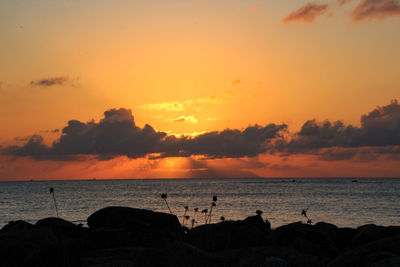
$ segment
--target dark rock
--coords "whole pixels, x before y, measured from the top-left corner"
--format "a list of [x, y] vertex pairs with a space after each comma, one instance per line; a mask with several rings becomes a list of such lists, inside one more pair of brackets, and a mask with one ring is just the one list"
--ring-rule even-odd
[[319, 229], [325, 229], [336, 230], [339, 228], [336, 225], [324, 222], [319, 222], [315, 224], [315, 227]]
[[177, 240], [171, 240], [165, 242], [157, 248], [131, 247], [121, 247], [97, 250], [85, 253], [82, 260], [82, 266], [111, 266], [141, 266], [145, 267], [150, 266], [194, 266], [223, 266], [221, 259], [214, 255], [210, 255], [203, 251], [190, 245]]
[[249, 217], [241, 221], [225, 221], [215, 224], [202, 225], [184, 232], [176, 216], [147, 210], [119, 207], [109, 207], [97, 211], [88, 218], [89, 228], [79, 226], [59, 218], [46, 218], [38, 221], [35, 225], [22, 221], [10, 222], [0, 230], [0, 267], [29, 266], [35, 267], [60, 266], [94, 267], [109, 266], [228, 266], [236, 267], [255, 266], [273, 267], [298, 266], [328, 266], [332, 267], [345, 266], [357, 267], [366, 266], [374, 267], [383, 266], [400, 266], [400, 227], [394, 226], [385, 227], [373, 225], [365, 225], [356, 229], [348, 228], [339, 228], [331, 223], [319, 222], [313, 226], [299, 222], [286, 225], [271, 230], [269, 222], [264, 222], [260, 215]]
[[237, 248], [262, 245], [266, 240], [266, 236], [270, 231], [269, 224], [265, 224], [260, 215], [249, 217], [242, 221], [226, 221], [215, 224], [202, 225], [190, 230], [186, 236], [185, 241], [197, 247], [207, 251], [213, 251], [225, 249]]
[[80, 266], [79, 246], [69, 238], [65, 238], [65, 234], [72, 235], [68, 230], [80, 228], [75, 225], [67, 221], [57, 218], [47, 218], [39, 221], [34, 225], [22, 221], [12, 222], [2, 228], [0, 235], [0, 266]]
[[112, 248], [92, 251], [85, 253], [82, 257], [82, 267], [129, 267], [133, 266], [138, 267], [149, 267], [166, 266], [164, 263], [159, 251], [153, 248], [138, 248], [124, 247], [120, 248]]
[[338, 228], [336, 231], [338, 238], [335, 243], [338, 250], [342, 252], [343, 251], [347, 248], [352, 239], [357, 235], [358, 231], [357, 229], [349, 228]]
[[349, 244], [350, 247], [356, 247], [363, 244], [388, 237], [399, 235], [400, 235], [400, 227], [396, 226], [391, 226], [387, 227], [381, 226], [377, 226], [374, 224], [367, 224], [369, 225], [364, 225], [357, 228], [358, 232], [352, 239], [350, 243]]
[[77, 227], [77, 225], [73, 224], [73, 223], [60, 218], [54, 217], [49, 217], [40, 220], [36, 222], [35, 226], [39, 228], [50, 228], [55, 230], [72, 229]]
[[281, 259], [280, 264], [284, 264], [285, 261], [288, 265], [287, 266], [309, 267], [312, 266], [325, 266], [319, 261], [318, 257], [311, 255], [299, 252], [291, 248], [273, 245], [269, 246], [263, 247], [252, 247], [230, 250], [226, 250], [214, 252], [214, 254], [224, 259], [226, 263], [225, 266], [236, 267], [249, 266], [273, 266], [273, 259]]
[[328, 262], [338, 255], [338, 249], [334, 246], [338, 239], [338, 236], [336, 232], [337, 227], [324, 223], [319, 223], [315, 225], [304, 224], [300, 222], [298, 222], [279, 227], [274, 231], [271, 238], [273, 243], [279, 246], [289, 247], [302, 253], [318, 256], [320, 262]]
[[25, 229], [18, 231], [9, 231], [1, 235], [0, 242], [0, 266], [64, 266], [61, 247], [58, 239], [50, 229], [37, 229], [33, 228], [31, 229]]
[[165, 236], [179, 238], [182, 236], [183, 232], [182, 228], [176, 216], [169, 214], [150, 211], [151, 210], [138, 209], [127, 207], [108, 207], [97, 211], [88, 217], [87, 221], [89, 228], [94, 230], [103, 228], [120, 229], [144, 233], [155, 233], [161, 236]]
[[31, 224], [27, 222], [20, 220], [16, 220], [18, 221], [11, 221], [0, 230], [0, 234], [5, 233], [11, 231], [17, 231], [26, 230], [30, 230], [34, 228], [34, 225]]
[[34, 226], [38, 229], [49, 230], [53, 232], [58, 239], [58, 247], [61, 251], [63, 255], [64, 259], [64, 263], [68, 263], [68, 265], [75, 266], [80, 266], [80, 253], [84, 247], [84, 243], [82, 239], [88, 229], [77, 225], [73, 223], [60, 218], [51, 217], [38, 220]]
[[45, 218], [40, 220], [36, 222], [35, 227], [41, 229], [51, 229], [57, 236], [72, 237], [80, 237], [83, 232], [83, 228], [63, 219], [54, 217], [48, 217], [50, 218]]
[[288, 267], [290, 266], [288, 262], [286, 260], [276, 257], [268, 257], [261, 266], [270, 267]]
[[325, 239], [326, 239], [340, 252], [345, 250], [351, 240], [355, 237], [358, 232], [356, 229], [350, 228], [339, 228], [335, 225], [323, 222], [317, 222], [319, 223], [315, 224], [315, 229], [323, 234]]
[[369, 264], [373, 264], [377, 262], [382, 262], [388, 259], [395, 257], [400, 256], [400, 235], [397, 236], [384, 238], [373, 241], [348, 250], [344, 253], [331, 262], [327, 265], [331, 267], [348, 266], [356, 267], [361, 266], [368, 266]]
[[104, 229], [91, 230], [86, 233], [83, 238], [83, 245], [85, 250], [92, 250], [112, 248], [121, 247], [158, 247], [163, 243], [164, 238], [157, 233], [134, 231], [117, 229], [108, 228]]
[[381, 260], [376, 262], [369, 265], [369, 267], [399, 267], [400, 265], [400, 256], [394, 256], [396, 257], [391, 257], [384, 259]]
[[167, 242], [164, 246], [160, 247], [160, 251], [166, 265], [167, 266], [191, 266], [196, 267], [211, 266], [225, 266], [223, 259], [217, 256], [208, 253], [186, 243], [180, 241], [176, 241]]

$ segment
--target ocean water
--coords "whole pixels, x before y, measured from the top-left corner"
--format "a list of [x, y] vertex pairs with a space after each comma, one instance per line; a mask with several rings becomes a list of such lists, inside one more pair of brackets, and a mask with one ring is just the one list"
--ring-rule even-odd
[[[168, 202], [173, 212], [181, 221], [185, 206], [189, 207], [188, 215], [194, 218], [194, 208], [210, 210], [213, 195], [218, 197], [217, 205], [212, 211], [212, 222], [219, 221], [221, 216], [233, 220], [243, 219], [250, 215], [255, 215], [256, 209], [263, 210], [263, 217], [269, 220], [274, 227], [297, 221], [306, 221], [301, 215], [301, 210], [308, 208], [308, 216], [313, 222], [324, 221], [343, 227], [356, 227], [364, 224], [391, 225], [400, 225], [400, 179], [374, 178], [362, 178], [353, 183], [352, 179], [336, 178], [302, 178], [294, 179], [270, 178], [260, 179], [174, 179], [110, 180], [70, 181], [30, 181], [0, 182], [0, 227], [10, 221], [19, 219], [34, 223], [39, 219], [56, 215], [53, 200], [49, 192], [50, 187], [54, 188], [60, 217], [78, 223], [85, 223], [88, 216], [99, 209], [108, 206], [126, 206], [149, 209], [156, 211], [169, 212], [161, 196], [162, 192], [168, 194]], [[197, 212], [196, 217], [198, 224], [204, 223], [204, 214]]]

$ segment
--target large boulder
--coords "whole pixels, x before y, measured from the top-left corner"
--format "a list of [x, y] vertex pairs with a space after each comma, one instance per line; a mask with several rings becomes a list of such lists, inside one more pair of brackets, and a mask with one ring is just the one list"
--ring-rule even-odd
[[400, 256], [396, 256], [392, 257], [388, 257], [379, 261], [373, 263], [368, 267], [396, 267], [400, 266]]
[[31, 224], [27, 222], [20, 220], [16, 220], [18, 221], [12, 221], [7, 224], [0, 230], [0, 234], [6, 233], [8, 232], [17, 231], [15, 232], [26, 230], [30, 230], [34, 228], [34, 225]]
[[78, 238], [82, 235], [85, 229], [73, 223], [60, 218], [53, 217], [49, 217], [40, 220], [36, 222], [35, 227], [39, 229], [49, 229], [53, 231], [56, 235], [60, 237], [61, 236], [65, 237]]
[[185, 238], [185, 241], [197, 247], [207, 251], [214, 251], [226, 249], [238, 248], [254, 246], [258, 246], [264, 244], [266, 240], [266, 236], [270, 233], [270, 225], [264, 222], [260, 215], [258, 215], [249, 217], [242, 221], [226, 221], [215, 224], [202, 225], [189, 230]]
[[249, 247], [237, 249], [217, 251], [214, 254], [224, 259], [226, 263], [224, 266], [236, 267], [249, 266], [271, 267], [284, 266], [309, 267], [312, 266], [324, 266], [322, 262], [320, 262], [318, 257], [300, 252], [288, 247], [284, 247], [273, 245], [258, 247]]
[[171, 214], [156, 212], [149, 210], [126, 207], [107, 207], [97, 211], [88, 217], [87, 221], [89, 228], [94, 230], [105, 229], [118, 229], [131, 232], [151, 234], [155, 234], [161, 237], [168, 237], [179, 238], [182, 236], [183, 232], [182, 228], [176, 216]]
[[368, 225], [364, 225], [357, 228], [357, 234], [351, 239], [348, 246], [353, 248], [373, 241], [389, 237], [400, 235], [400, 227], [398, 226], [390, 226], [386, 227], [382, 226], [378, 226], [374, 224], [366, 224]]
[[117, 247], [105, 249], [94, 250], [89, 252], [85, 252], [82, 256], [82, 267], [98, 267], [127, 266], [145, 267], [172, 266], [176, 267], [183, 266], [191, 266], [195, 267], [208, 266], [226, 266], [220, 258], [205, 252], [181, 241], [175, 240], [169, 240], [157, 247], [152, 248], [144, 247]]
[[121, 247], [139, 247], [156, 248], [160, 246], [165, 238], [168, 240], [175, 239], [173, 238], [169, 238], [156, 232], [146, 232], [130, 230], [106, 228], [107, 229], [102, 229], [90, 230], [85, 234], [83, 238], [83, 242], [84, 250], [92, 250], [107, 249]]
[[387, 262], [391, 262], [395, 263], [395, 259], [397, 259], [400, 255], [400, 235], [396, 236], [388, 237], [372, 241], [358, 246], [354, 248], [350, 248], [341, 255], [331, 262], [329, 263], [328, 267], [351, 266], [355, 267], [368, 266], [400, 266], [398, 265], [378, 265]]
[[190, 266], [194, 267], [213, 266], [227, 266], [221, 257], [216, 256], [206, 252], [189, 244], [180, 241], [174, 240], [175, 241], [165, 242], [165, 244], [160, 247], [160, 253], [163, 259], [165, 266]]
[[83, 253], [82, 258], [82, 267], [112, 267], [116, 266], [121, 267], [128, 267], [132, 266], [139, 267], [149, 267], [166, 266], [161, 258], [159, 250], [154, 248], [143, 248], [121, 247], [115, 247], [113, 248], [103, 249], [91, 251]]
[[80, 254], [79, 250], [80, 246], [80, 232], [82, 229], [74, 224], [59, 218], [46, 218], [38, 221], [35, 225], [22, 221], [11, 222], [5, 226], [0, 231], [0, 266], [63, 266], [80, 266]]
[[38, 229], [29, 227], [17, 231], [14, 229], [0, 234], [0, 266], [5, 266], [9, 267], [18, 266], [64, 266], [64, 261], [62, 255], [63, 250], [59, 240], [51, 230], [47, 229]]
[[309, 225], [298, 222], [278, 227], [273, 233], [271, 239], [273, 243], [279, 246], [289, 247], [299, 252], [318, 257], [320, 262], [328, 262], [337, 256], [339, 251], [336, 245], [338, 238], [337, 227], [333, 225], [324, 223], [318, 223], [315, 225]]
[[358, 232], [358, 230], [353, 228], [343, 227], [345, 228], [338, 228], [336, 232], [337, 234], [337, 239], [335, 243], [337, 248], [340, 251], [338, 252], [342, 252], [346, 250], [351, 242], [357, 234]]

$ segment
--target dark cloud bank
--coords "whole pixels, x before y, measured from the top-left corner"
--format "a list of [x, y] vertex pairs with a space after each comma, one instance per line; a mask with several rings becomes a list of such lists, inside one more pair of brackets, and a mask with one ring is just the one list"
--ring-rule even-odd
[[127, 109], [112, 109], [104, 112], [104, 118], [98, 122], [93, 121], [85, 122], [70, 120], [67, 126], [62, 129], [61, 137], [50, 146], [45, 145], [40, 135], [31, 136], [23, 146], [10, 146], [3, 149], [1, 153], [17, 157], [27, 156], [39, 160], [76, 160], [83, 155], [93, 155], [101, 159], [109, 159], [119, 156], [126, 156], [130, 158], [137, 158], [149, 156], [149, 158], [176, 157], [188, 157], [194, 155], [202, 155], [208, 158], [229, 158], [252, 157], [266, 153], [277, 153], [281, 155], [300, 154], [308, 154], [317, 155], [323, 160], [343, 160], [354, 159], [364, 161], [372, 160], [384, 154], [397, 159], [395, 155], [400, 153], [400, 105], [394, 99], [389, 105], [378, 107], [369, 113], [361, 117], [361, 127], [346, 125], [340, 121], [332, 122], [328, 121], [320, 122], [309, 120], [302, 127], [300, 131], [284, 139], [283, 134], [288, 132], [286, 124], [271, 124], [264, 126], [254, 125], [242, 130], [227, 129], [222, 131], [208, 132], [195, 137], [183, 137], [169, 136], [164, 132], [155, 131], [148, 123], [142, 128], [136, 126], [131, 111]]
[[303, 124], [302, 129], [289, 140], [281, 139], [274, 149], [291, 154], [303, 153], [320, 155], [321, 159], [330, 160], [350, 159], [356, 156], [361, 157], [361, 160], [374, 159], [381, 154], [395, 154], [400, 152], [400, 106], [395, 99], [389, 105], [378, 107], [366, 115], [361, 116], [361, 127], [357, 127], [350, 125], [345, 125], [340, 121], [332, 122], [328, 121], [322, 122], [318, 122], [314, 120], [310, 120]]
[[267, 152], [270, 141], [280, 136], [280, 132], [286, 129], [286, 125], [278, 125], [272, 124], [262, 127], [257, 125], [247, 127], [244, 131], [227, 129], [219, 132], [210, 132], [194, 137], [181, 137], [169, 136], [164, 132], [155, 131], [148, 123], [142, 128], [135, 125], [131, 110], [120, 108], [122, 109], [112, 109], [104, 112], [104, 118], [98, 122], [82, 122], [75, 120], [70, 120], [67, 126], [63, 128], [61, 137], [50, 146], [43, 145], [43, 138], [38, 135], [31, 136], [23, 146], [8, 146], [2, 153], [14, 156], [28, 156], [38, 159], [74, 159], [82, 155], [95, 155], [102, 159], [107, 159], [123, 155], [133, 158], [145, 157], [150, 154], [152, 158], [162, 157], [202, 155], [212, 158], [227, 158], [250, 157]]

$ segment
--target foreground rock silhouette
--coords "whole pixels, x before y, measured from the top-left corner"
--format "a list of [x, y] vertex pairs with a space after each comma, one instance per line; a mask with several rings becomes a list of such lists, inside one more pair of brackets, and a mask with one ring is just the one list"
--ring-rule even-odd
[[23, 221], [10, 222], [0, 230], [0, 267], [27, 266], [76, 266], [80, 267], [151, 266], [327, 266], [400, 266], [400, 227], [396, 226], [385, 227], [373, 225], [366, 225], [356, 228], [339, 228], [332, 224], [321, 222], [314, 225], [309, 225], [298, 222], [271, 229], [269, 223], [264, 222], [260, 215], [252, 216], [240, 221], [229, 221], [199, 226], [189, 230], [182, 228], [176, 216], [169, 214], [125, 207], [107, 207], [92, 214], [87, 219], [88, 227], [80, 226], [59, 218], [44, 218], [33, 225]]

